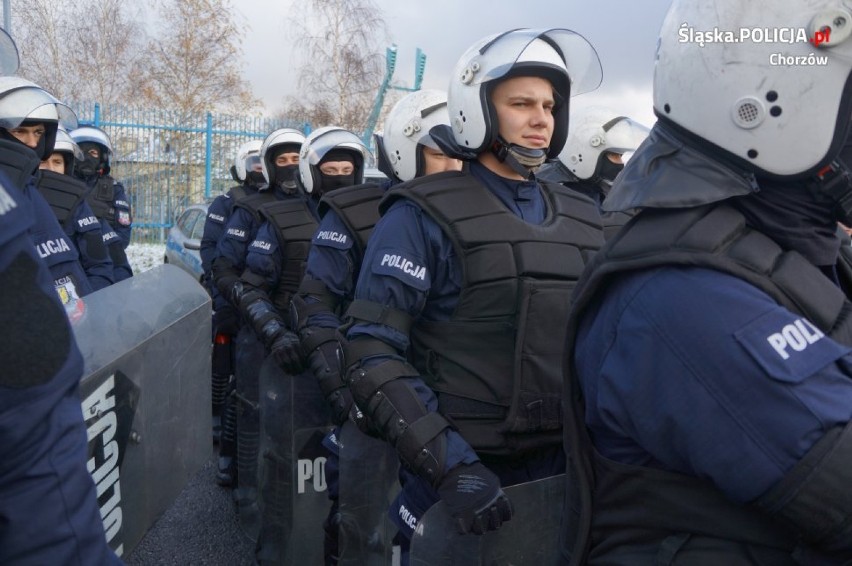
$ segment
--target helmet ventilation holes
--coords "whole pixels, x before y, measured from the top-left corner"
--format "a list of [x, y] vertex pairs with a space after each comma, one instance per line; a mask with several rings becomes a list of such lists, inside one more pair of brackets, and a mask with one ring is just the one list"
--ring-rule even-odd
[[763, 105], [758, 99], [751, 97], [745, 97], [736, 102], [734, 106], [733, 117], [735, 123], [740, 127], [746, 129], [750, 129], [755, 127], [762, 123], [765, 117], [766, 112]]

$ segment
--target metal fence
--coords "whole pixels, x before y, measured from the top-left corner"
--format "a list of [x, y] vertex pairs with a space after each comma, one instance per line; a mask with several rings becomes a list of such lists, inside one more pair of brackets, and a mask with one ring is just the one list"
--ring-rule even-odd
[[280, 119], [206, 114], [183, 114], [175, 111], [93, 103], [71, 103], [82, 125], [94, 125], [104, 130], [110, 137], [114, 150], [111, 160], [111, 175], [124, 184], [131, 202], [134, 226], [132, 236], [133, 242], [162, 243], [174, 221], [187, 205], [215, 197], [235, 184], [229, 172], [237, 148], [248, 140], [262, 138], [275, 129], [285, 127], [295, 128], [308, 134], [310, 125]]

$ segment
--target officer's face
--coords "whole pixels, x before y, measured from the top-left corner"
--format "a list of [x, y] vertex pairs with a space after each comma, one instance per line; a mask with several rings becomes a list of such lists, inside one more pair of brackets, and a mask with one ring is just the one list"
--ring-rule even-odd
[[93, 147], [88, 150], [87, 153], [89, 156], [95, 159], [100, 159], [100, 151], [96, 148]]
[[20, 126], [10, 129], [9, 132], [22, 143], [31, 148], [36, 148], [40, 139], [44, 136], [46, 130], [43, 125], [35, 125], [33, 126]]
[[462, 162], [457, 159], [451, 158], [447, 156], [439, 150], [425, 146], [421, 146], [423, 161], [423, 176], [446, 171], [460, 171], [462, 167]]
[[350, 161], [327, 161], [320, 164], [319, 169], [324, 175], [331, 176], [342, 176], [351, 175], [354, 171], [354, 164]]
[[40, 163], [39, 168], [49, 170], [59, 174], [65, 174], [65, 161], [63, 157], [60, 153], [52, 153], [48, 158]]
[[292, 165], [298, 165], [299, 161], [299, 156], [298, 152], [286, 152], [279, 155], [275, 158], [275, 166], [282, 167]]
[[624, 163], [623, 160], [622, 154], [613, 152], [605, 152], [606, 158], [612, 163], [620, 165]]
[[549, 147], [554, 125], [553, 111], [554, 107], [554, 99], [551, 83], [545, 79], [537, 77], [514, 77], [501, 82], [494, 88], [492, 99], [497, 115], [500, 135], [508, 142], [532, 149], [545, 149]]

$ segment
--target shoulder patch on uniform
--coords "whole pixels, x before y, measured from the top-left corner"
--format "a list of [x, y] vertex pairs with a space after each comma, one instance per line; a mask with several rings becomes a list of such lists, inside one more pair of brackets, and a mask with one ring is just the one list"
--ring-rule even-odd
[[268, 241], [259, 239], [255, 239], [249, 246], [249, 252], [255, 252], [265, 254], [272, 254], [276, 247], [273, 243]]
[[77, 219], [78, 229], [81, 232], [86, 232], [100, 229], [101, 227], [99, 220], [94, 216], [89, 216], [85, 217], [81, 217]]
[[406, 284], [422, 291], [428, 290], [431, 286], [431, 278], [424, 261], [412, 253], [399, 250], [385, 249], [378, 251], [373, 260], [372, 271], [377, 274], [392, 276]]
[[771, 377], [785, 382], [796, 383], [812, 375], [831, 363], [849, 353], [852, 349], [829, 338], [810, 321], [779, 308], [771, 311], [753, 321], [735, 333], [736, 338], [756, 361]]
[[245, 228], [239, 227], [231, 227], [226, 230], [226, 237], [239, 241], [244, 242], [248, 240], [248, 232]]
[[208, 212], [208, 217], [207, 215], [208, 220], [217, 224], [224, 224], [226, 219], [224, 215], [218, 214], [214, 212]]
[[351, 236], [346, 233], [332, 230], [319, 230], [313, 235], [312, 243], [315, 245], [330, 247], [343, 250], [351, 248], [353, 244]]

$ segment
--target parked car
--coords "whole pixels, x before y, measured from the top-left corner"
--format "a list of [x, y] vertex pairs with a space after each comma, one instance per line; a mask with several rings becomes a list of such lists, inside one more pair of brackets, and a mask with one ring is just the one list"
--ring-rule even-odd
[[200, 281], [203, 274], [199, 250], [209, 204], [205, 203], [189, 205], [170, 229], [166, 244], [164, 263], [172, 264], [183, 269]]
[[369, 167], [365, 169], [364, 178], [364, 182], [376, 182], [380, 183], [388, 179], [386, 175], [377, 168]]

